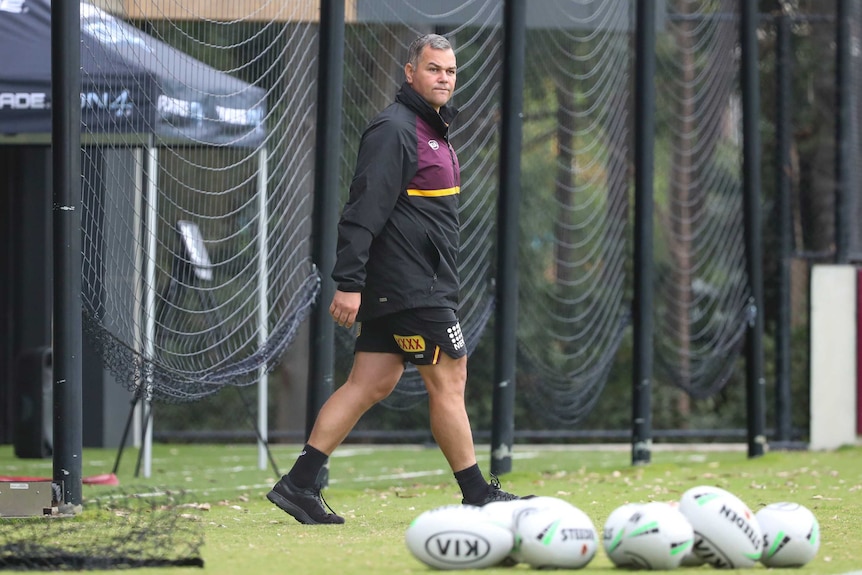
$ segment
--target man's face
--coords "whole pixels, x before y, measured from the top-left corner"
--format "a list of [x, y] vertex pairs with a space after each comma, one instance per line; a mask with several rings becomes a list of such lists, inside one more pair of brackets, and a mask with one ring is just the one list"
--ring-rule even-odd
[[455, 88], [456, 78], [456, 61], [454, 52], [450, 49], [440, 50], [426, 46], [420, 55], [416, 69], [409, 63], [405, 65], [405, 73], [408, 84], [430, 104], [437, 111], [450, 100]]

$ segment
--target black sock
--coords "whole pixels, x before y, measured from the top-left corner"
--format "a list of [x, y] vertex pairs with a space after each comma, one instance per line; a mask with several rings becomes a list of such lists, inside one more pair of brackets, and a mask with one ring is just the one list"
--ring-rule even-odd
[[472, 466], [454, 473], [456, 479], [462, 492], [464, 500], [468, 503], [480, 503], [487, 497], [489, 490], [489, 485], [484, 478], [477, 463]]
[[297, 459], [293, 467], [288, 474], [291, 482], [296, 486], [302, 488], [306, 488], [314, 486], [317, 480], [318, 475], [321, 469], [326, 463], [328, 456], [310, 445], [306, 444]]

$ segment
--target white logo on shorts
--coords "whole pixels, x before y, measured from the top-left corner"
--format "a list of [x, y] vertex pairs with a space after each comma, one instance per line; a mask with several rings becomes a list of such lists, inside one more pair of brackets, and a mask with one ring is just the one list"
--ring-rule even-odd
[[463, 336], [460, 325], [460, 323], [457, 323], [453, 326], [447, 328], [447, 332], [455, 350], [458, 350], [465, 346], [465, 342]]

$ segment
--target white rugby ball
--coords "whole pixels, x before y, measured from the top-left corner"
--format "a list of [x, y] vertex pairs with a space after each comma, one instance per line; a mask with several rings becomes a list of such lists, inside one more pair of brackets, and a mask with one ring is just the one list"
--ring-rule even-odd
[[[697, 567], [705, 564], [705, 561], [694, 552], [694, 547], [692, 544], [686, 552], [683, 557], [680, 564], [681, 567]], [[679, 501], [670, 501], [666, 503], [679, 510]]]
[[552, 508], [565, 509], [576, 509], [573, 505], [562, 499], [549, 496], [533, 496], [516, 500], [491, 502], [481, 508], [493, 521], [502, 525], [507, 525], [512, 531], [515, 538], [514, 548], [510, 554], [502, 561], [501, 566], [511, 567], [520, 562], [518, 551], [520, 542], [515, 527], [517, 520], [523, 515], [542, 509]]
[[761, 529], [754, 513], [734, 494], [715, 486], [699, 486], [687, 490], [681, 498], [679, 508], [682, 514], [689, 520], [694, 532], [694, 553], [707, 563], [717, 568], [739, 569], [752, 567], [760, 559], [763, 548], [763, 538]]
[[480, 508], [495, 521], [499, 523], [509, 525], [514, 530], [516, 522], [519, 516], [523, 514], [551, 507], [565, 509], [575, 509], [574, 505], [562, 499], [549, 496], [535, 496], [516, 500], [491, 502]]
[[426, 511], [417, 516], [406, 531], [405, 540], [407, 547], [416, 558], [428, 566], [443, 570], [462, 569], [478, 569], [497, 565], [511, 553], [514, 543], [514, 536], [510, 527], [496, 522], [479, 507], [464, 505], [449, 505]]
[[516, 525], [516, 536], [519, 543], [515, 555], [518, 560], [538, 569], [562, 568], [567, 569], [577, 569], [585, 567], [594, 557], [598, 546], [598, 535], [590, 518], [578, 508], [562, 508], [553, 506], [521, 514], [518, 518]]
[[682, 559], [680, 565], [682, 567], [698, 567], [705, 564], [707, 562], [694, 552], [694, 545], [692, 545], [685, 554]]
[[764, 545], [761, 562], [768, 567], [801, 567], [811, 561], [817, 554], [820, 544], [820, 534], [819, 523], [811, 511], [801, 504], [789, 502], [781, 502], [768, 505], [757, 512], [756, 517], [763, 531]]
[[616, 508], [608, 517], [604, 525], [602, 541], [603, 549], [615, 566], [620, 567], [626, 567], [632, 565], [631, 558], [622, 553], [619, 547], [624, 531], [625, 524], [628, 522], [633, 513], [644, 504], [639, 503], [628, 503]]
[[522, 500], [513, 500], [509, 501], [497, 501], [489, 503], [480, 508], [491, 520], [502, 525], [505, 525], [514, 531], [514, 518], [515, 514], [520, 507]]
[[684, 515], [675, 507], [666, 503], [650, 502], [628, 511], [628, 519], [623, 522], [615, 536], [615, 545], [611, 545], [612, 551], [609, 555], [615, 563], [619, 562], [627, 567], [657, 570], [667, 570], [679, 567], [683, 558], [693, 545], [693, 528]]
[[493, 521], [501, 525], [505, 525], [513, 533], [514, 543], [512, 551], [500, 562], [499, 566], [506, 567], [511, 567], [519, 563], [516, 553], [518, 545], [518, 540], [515, 531], [515, 517], [527, 504], [526, 500], [520, 498], [519, 500], [497, 501], [489, 503], [480, 508]]

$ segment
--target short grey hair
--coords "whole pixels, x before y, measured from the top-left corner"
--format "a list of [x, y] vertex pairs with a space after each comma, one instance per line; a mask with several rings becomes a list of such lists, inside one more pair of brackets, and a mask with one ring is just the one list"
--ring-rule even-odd
[[418, 68], [419, 58], [425, 47], [430, 47], [437, 50], [453, 50], [452, 46], [448, 39], [438, 34], [426, 34], [420, 36], [413, 41], [410, 46], [408, 52], [408, 63], [412, 65], [413, 69]]

